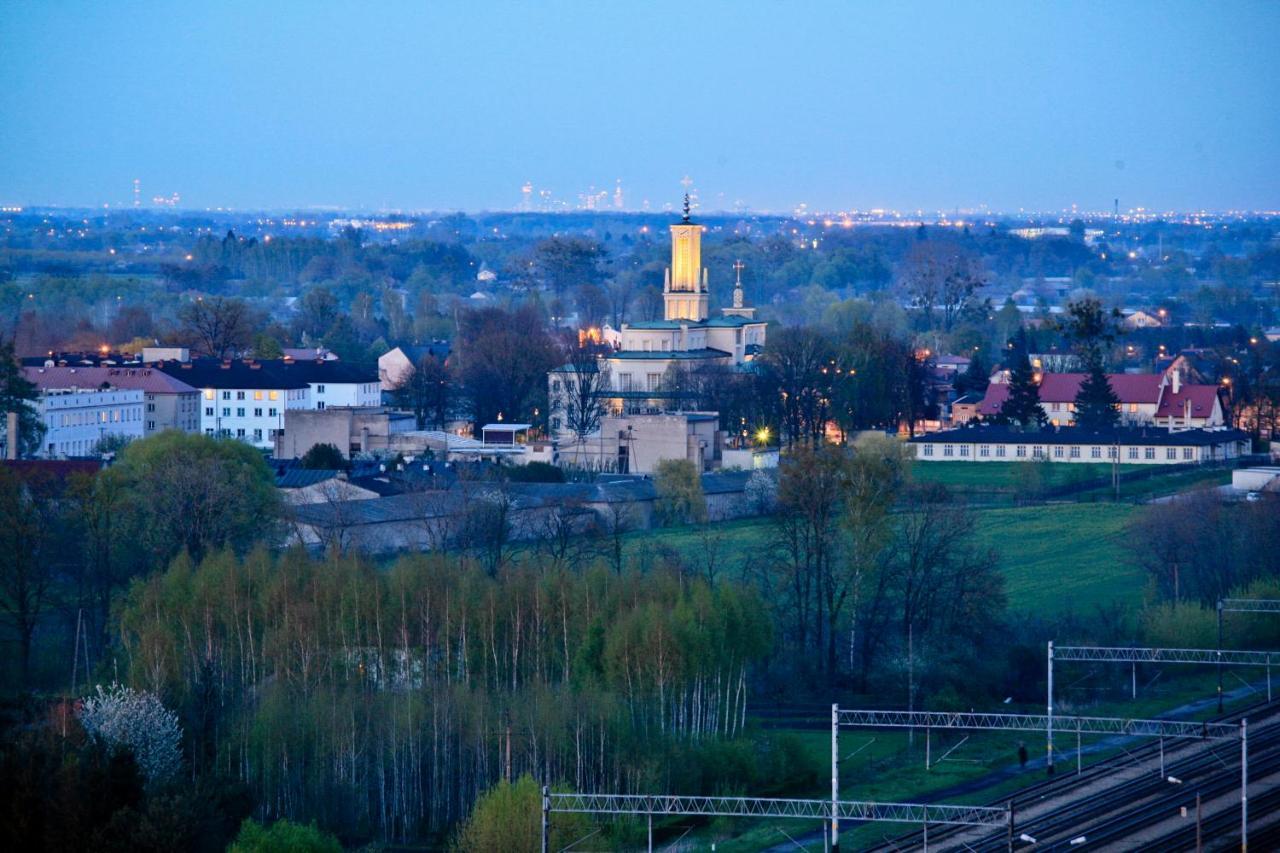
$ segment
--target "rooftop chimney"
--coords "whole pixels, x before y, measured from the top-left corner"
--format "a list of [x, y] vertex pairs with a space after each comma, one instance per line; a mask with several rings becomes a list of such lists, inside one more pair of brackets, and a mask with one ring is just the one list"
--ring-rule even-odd
[[1171, 379], [1172, 377], [1172, 388], [1173, 394], [1177, 395], [1180, 391], [1181, 383], [1180, 370], [1175, 368], [1172, 372]]

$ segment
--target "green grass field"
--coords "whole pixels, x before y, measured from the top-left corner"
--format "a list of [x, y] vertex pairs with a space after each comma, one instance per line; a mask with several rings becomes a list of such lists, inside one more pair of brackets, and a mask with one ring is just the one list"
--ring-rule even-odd
[[[1145, 580], [1140, 570], [1133, 566], [1123, 545], [1124, 525], [1138, 508], [1128, 504], [1088, 503], [1013, 507], [976, 510], [978, 543], [997, 552], [1011, 611], [1054, 613], [1091, 610], [1097, 603], [1118, 602], [1135, 605], [1141, 602]], [[775, 526], [771, 520], [749, 519], [723, 523], [712, 528], [724, 538], [712, 545], [725, 577], [739, 577], [748, 561], [766, 560], [776, 540]], [[695, 569], [705, 564], [708, 545], [701, 531], [690, 526], [639, 532], [629, 536], [628, 551], [633, 560], [657, 548], [670, 548]]]
[[[912, 478], [918, 482], [939, 483], [957, 491], [1015, 491], [1018, 487], [1020, 473], [1026, 472], [1033, 463], [1023, 462], [992, 462], [929, 461], [911, 463]], [[1090, 463], [1059, 464], [1040, 464], [1036, 470], [1042, 478], [1041, 484], [1045, 489], [1071, 485], [1095, 484], [1102, 486], [1111, 482], [1112, 465]], [[1141, 465], [1119, 465], [1121, 473], [1142, 468]]]

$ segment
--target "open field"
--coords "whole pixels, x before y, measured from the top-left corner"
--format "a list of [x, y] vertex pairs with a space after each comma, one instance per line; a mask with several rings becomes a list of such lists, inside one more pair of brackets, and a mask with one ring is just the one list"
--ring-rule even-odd
[[[928, 461], [912, 463], [911, 476], [918, 482], [939, 483], [957, 491], [1015, 491], [1018, 487], [1020, 475], [1024, 476], [1033, 466], [1040, 479], [1040, 488], [1055, 488], [1073, 485], [1096, 484], [1103, 487], [1111, 482], [1112, 466], [1108, 464], [1079, 463], [969, 462]], [[1144, 466], [1120, 464], [1121, 474], [1131, 471], [1142, 470]]]
[[[1145, 581], [1140, 570], [1131, 565], [1122, 543], [1125, 524], [1138, 508], [1127, 504], [1088, 503], [1013, 507], [977, 510], [979, 543], [996, 551], [1005, 581], [1011, 611], [1061, 612], [1091, 609], [1096, 604], [1117, 601], [1135, 605], [1141, 602]], [[678, 527], [635, 533], [628, 538], [628, 550], [632, 560], [661, 548], [671, 549], [695, 569], [706, 564], [708, 551], [712, 548], [726, 576], [739, 576], [749, 561], [766, 561], [775, 541], [774, 523], [766, 519], [746, 519], [717, 525], [712, 528], [721, 539], [713, 543], [696, 527]]]

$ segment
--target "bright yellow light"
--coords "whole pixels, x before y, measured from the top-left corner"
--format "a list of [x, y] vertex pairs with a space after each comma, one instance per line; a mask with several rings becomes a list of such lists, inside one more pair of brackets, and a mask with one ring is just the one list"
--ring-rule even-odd
[[757, 443], [761, 445], [767, 445], [770, 438], [770, 431], [767, 426], [763, 426], [756, 431], [755, 436]]

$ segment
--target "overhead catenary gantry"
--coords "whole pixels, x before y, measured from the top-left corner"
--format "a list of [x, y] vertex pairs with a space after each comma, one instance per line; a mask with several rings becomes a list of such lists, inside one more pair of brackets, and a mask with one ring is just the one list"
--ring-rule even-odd
[[834, 821], [839, 819], [878, 822], [920, 823], [927, 829], [930, 824], [1011, 828], [1011, 811], [1007, 808], [962, 805], [832, 800], [697, 796], [600, 794], [594, 793], [554, 793], [544, 786], [542, 794], [542, 851], [549, 851], [549, 816], [554, 813], [577, 813], [611, 815], [645, 815], [648, 819], [648, 850], [652, 850], [652, 816], [695, 816]]

